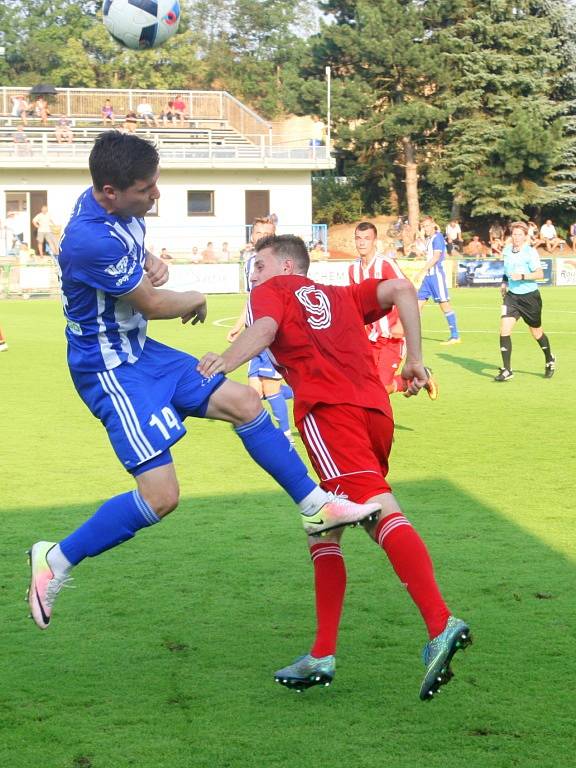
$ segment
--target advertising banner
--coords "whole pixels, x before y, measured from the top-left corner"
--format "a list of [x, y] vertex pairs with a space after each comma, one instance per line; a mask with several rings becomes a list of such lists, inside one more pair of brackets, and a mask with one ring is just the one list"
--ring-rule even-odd
[[[456, 276], [456, 285], [463, 287], [468, 287], [497, 285], [501, 284], [504, 271], [504, 262], [500, 259], [472, 259], [468, 260], [459, 261]], [[548, 285], [552, 283], [552, 259], [541, 259], [541, 265], [544, 275], [543, 279], [536, 281], [541, 285]]]
[[561, 286], [565, 286], [569, 285], [572, 286], [576, 285], [576, 254], [574, 258], [556, 258], [556, 285]]
[[238, 264], [170, 264], [169, 269], [169, 281], [165, 284], [166, 288], [177, 291], [195, 290], [205, 294], [240, 293], [240, 269]]

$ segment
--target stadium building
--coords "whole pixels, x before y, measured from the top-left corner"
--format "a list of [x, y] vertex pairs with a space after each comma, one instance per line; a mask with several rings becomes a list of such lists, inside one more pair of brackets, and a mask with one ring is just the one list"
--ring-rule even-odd
[[[148, 242], [157, 254], [164, 246], [175, 258], [200, 260], [207, 247], [215, 252], [215, 260], [233, 260], [248, 239], [250, 222], [257, 216], [277, 214], [279, 232], [285, 230], [299, 234], [307, 241], [326, 241], [325, 231], [312, 223], [311, 173], [334, 166], [324, 141], [283, 134], [227, 92], [61, 89], [45, 86], [49, 115], [44, 121], [32, 113], [24, 121], [18, 114], [18, 99], [25, 96], [31, 108], [35, 94], [22, 87], [0, 88], [0, 109], [3, 123], [0, 127], [0, 257], [13, 255], [13, 235], [15, 229], [32, 248], [36, 248], [32, 217], [46, 204], [57, 229], [65, 224], [77, 196], [90, 185], [88, 157], [95, 135], [109, 128], [134, 130], [157, 145], [161, 158], [160, 201], [147, 217]], [[71, 142], [58, 142], [58, 127], [64, 125], [73, 133]], [[104, 125], [102, 110], [107, 98], [113, 110], [113, 122]], [[137, 108], [144, 103], [150, 105], [154, 118], [145, 121]], [[183, 101], [185, 108], [176, 115], [168, 105]], [[132, 111], [137, 119], [126, 121]]]

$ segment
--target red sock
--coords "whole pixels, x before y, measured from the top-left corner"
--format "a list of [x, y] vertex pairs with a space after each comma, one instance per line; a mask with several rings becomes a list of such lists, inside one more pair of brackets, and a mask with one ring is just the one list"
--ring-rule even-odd
[[310, 549], [314, 569], [316, 604], [317, 628], [316, 638], [310, 654], [316, 658], [335, 654], [338, 631], [346, 587], [346, 568], [339, 544], [330, 542], [314, 544]]
[[393, 376], [393, 380], [395, 387], [395, 392], [404, 392], [407, 390], [409, 382], [400, 375]]
[[450, 613], [443, 599], [435, 579], [433, 565], [425, 544], [406, 518], [399, 512], [388, 516], [379, 522], [375, 535], [377, 543], [383, 548], [400, 580], [406, 585], [409, 593], [424, 619], [430, 639], [444, 631]]

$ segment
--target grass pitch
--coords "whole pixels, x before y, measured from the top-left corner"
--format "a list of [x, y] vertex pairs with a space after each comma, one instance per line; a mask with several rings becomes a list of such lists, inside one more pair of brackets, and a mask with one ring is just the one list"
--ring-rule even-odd
[[[417, 700], [422, 671], [419, 653], [426, 638], [422, 622], [384, 557], [360, 529], [347, 532], [343, 543], [349, 582], [334, 686], [297, 695], [272, 683], [273, 671], [309, 648], [313, 625], [312, 572], [299, 522], [290, 502], [246, 455], [229, 427], [215, 422], [188, 421], [188, 434], [174, 450], [182, 491], [182, 505], [171, 517], [127, 544], [81, 565], [75, 573], [77, 588], [60, 595], [51, 629], [40, 633], [27, 618], [25, 549], [38, 538], [59, 539], [89, 516], [102, 500], [133, 487], [110, 450], [104, 431], [78, 399], [66, 372], [62, 314], [58, 302], [0, 302], [0, 322], [8, 336], [10, 351], [0, 354], [1, 477], [2, 528], [0, 599], [3, 668], [0, 722], [0, 765], [15, 768], [317, 768], [414, 768], [492, 768], [565, 766], [573, 759], [573, 716], [576, 556], [573, 503], [576, 463], [574, 441], [576, 289], [543, 289], [544, 324], [559, 362], [555, 378], [543, 380], [543, 356], [521, 323], [513, 334], [515, 380], [497, 385], [499, 300], [497, 289], [462, 289], [452, 294], [464, 341], [460, 346], [440, 347], [447, 330], [437, 307], [426, 307], [423, 318], [426, 359], [440, 381], [440, 400], [393, 398], [397, 427], [390, 480], [406, 512], [428, 543], [442, 589], [453, 612], [470, 622], [476, 643], [454, 661], [455, 679], [428, 705]], [[225, 348], [225, 327], [240, 310], [242, 297], [211, 297], [209, 321], [201, 328], [181, 327], [176, 321], [151, 324], [151, 336], [196, 353]]]

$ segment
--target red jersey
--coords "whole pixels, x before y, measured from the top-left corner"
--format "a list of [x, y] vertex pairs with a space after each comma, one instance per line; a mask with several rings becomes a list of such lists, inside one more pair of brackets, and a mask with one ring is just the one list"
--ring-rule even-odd
[[[390, 279], [405, 278], [405, 276], [393, 258], [377, 253], [365, 268], [361, 259], [357, 259], [354, 263], [349, 266], [348, 275], [350, 284], [359, 284], [367, 279]], [[380, 338], [394, 338], [390, 330], [399, 320], [398, 310], [394, 307], [385, 317], [367, 326], [366, 331], [371, 342], [376, 342]]]
[[278, 325], [277, 336], [269, 348], [273, 361], [295, 392], [294, 416], [298, 422], [317, 404], [347, 404], [379, 410], [392, 418], [389, 399], [380, 381], [375, 365], [372, 350], [364, 329], [365, 324], [374, 322], [385, 314], [377, 300], [378, 280], [366, 280], [361, 285], [343, 286], [316, 284], [307, 277], [299, 275], [287, 275], [270, 279], [252, 290], [248, 306], [248, 323], [263, 317], [272, 317]]

